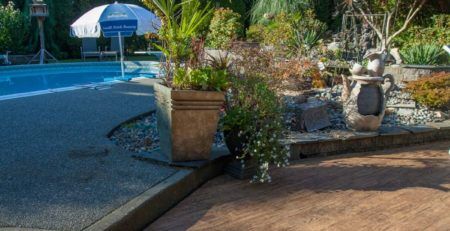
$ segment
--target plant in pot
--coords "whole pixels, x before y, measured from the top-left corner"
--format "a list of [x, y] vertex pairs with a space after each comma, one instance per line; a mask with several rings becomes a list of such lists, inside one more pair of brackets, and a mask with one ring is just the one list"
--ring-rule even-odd
[[241, 162], [243, 169], [247, 164], [256, 166], [252, 182], [270, 182], [271, 178], [269, 174], [269, 165], [274, 164], [279, 167], [288, 165], [289, 151], [287, 147], [280, 142], [284, 135], [283, 113], [280, 101], [274, 91], [270, 89], [266, 81], [262, 77], [255, 75], [251, 75], [243, 77], [235, 77], [231, 78], [230, 90], [227, 95], [226, 113], [222, 121], [222, 128], [224, 132], [225, 141], [230, 151]]
[[223, 92], [227, 85], [227, 72], [203, 65], [201, 61], [204, 41], [201, 37], [206, 28], [213, 10], [208, 6], [202, 7], [198, 0], [188, 0], [179, 2], [174, 0], [152, 0], [163, 15], [162, 27], [159, 35], [163, 45], [159, 47], [164, 53], [167, 58], [165, 64], [165, 83], [154, 85], [157, 104], [157, 117], [160, 136], [161, 151], [166, 155], [169, 162], [180, 161], [188, 161], [209, 159], [214, 138], [219, 118], [219, 110], [223, 105], [225, 98]]

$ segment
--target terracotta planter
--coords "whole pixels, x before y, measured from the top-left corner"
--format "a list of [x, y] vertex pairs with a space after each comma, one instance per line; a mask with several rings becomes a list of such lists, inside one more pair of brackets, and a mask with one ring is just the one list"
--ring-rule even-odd
[[206, 160], [210, 158], [212, 146], [217, 128], [219, 117], [219, 110], [224, 103], [225, 97], [223, 92], [209, 91], [177, 90], [172, 89], [160, 84], [155, 84], [154, 87], [157, 105], [157, 115], [158, 129], [160, 136], [160, 145], [162, 153], [167, 156], [168, 162], [181, 161]]

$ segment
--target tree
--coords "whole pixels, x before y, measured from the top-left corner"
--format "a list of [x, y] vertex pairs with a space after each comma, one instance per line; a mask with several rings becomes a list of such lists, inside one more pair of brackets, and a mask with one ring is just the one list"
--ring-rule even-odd
[[[371, 9], [374, 7], [370, 1], [366, 1], [344, 0], [348, 5], [352, 7], [359, 13], [360, 13], [365, 22], [374, 30], [377, 36], [381, 42], [381, 50], [383, 51], [389, 49], [389, 46], [393, 39], [394, 38], [407, 29], [410, 24], [419, 11], [420, 11], [427, 1], [428, 0], [413, 0], [412, 4], [405, 4], [401, 0], [387, 1], [379, 1], [380, 7], [385, 11], [386, 17], [383, 25], [377, 25], [373, 18], [369, 15], [372, 14]], [[401, 15], [399, 12], [401, 6], [408, 6], [409, 10], [406, 15], [403, 22], [400, 26], [394, 29], [397, 26], [395, 21]]]
[[21, 14], [20, 10], [16, 9], [13, 2], [10, 2], [5, 6], [0, 5], [0, 51], [7, 51], [21, 52], [25, 50], [24, 42], [27, 35], [28, 26], [27, 21], [23, 15]]

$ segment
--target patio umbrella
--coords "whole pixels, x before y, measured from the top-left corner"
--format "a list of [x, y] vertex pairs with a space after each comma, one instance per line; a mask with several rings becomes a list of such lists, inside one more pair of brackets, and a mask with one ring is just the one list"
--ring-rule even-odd
[[102, 33], [104, 37], [118, 37], [120, 50], [122, 79], [124, 76], [124, 69], [123, 46], [122, 37], [130, 37], [135, 33], [138, 35], [143, 35], [147, 33], [153, 33], [157, 32], [161, 24], [159, 18], [149, 11], [136, 5], [128, 4], [121, 4], [116, 2], [113, 4], [103, 5], [92, 9], [83, 15], [71, 25], [71, 36], [81, 38], [99, 38]]

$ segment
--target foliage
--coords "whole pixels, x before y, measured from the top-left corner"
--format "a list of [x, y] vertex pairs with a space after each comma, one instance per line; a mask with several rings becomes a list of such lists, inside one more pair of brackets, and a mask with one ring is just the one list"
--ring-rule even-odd
[[232, 52], [237, 58], [233, 60], [232, 71], [233, 75], [243, 78], [246, 76], [257, 76], [262, 77], [265, 81], [270, 82], [272, 78], [274, 71], [274, 65], [275, 55], [273, 51], [261, 49], [259, 46], [248, 46], [244, 43], [241, 44], [237, 43], [231, 48]]
[[315, 63], [305, 58], [292, 58], [283, 62], [277, 62], [275, 65], [275, 70], [273, 76], [274, 81], [273, 85], [276, 89], [285, 90], [293, 90], [297, 91], [302, 90], [308, 90], [312, 88], [322, 88], [326, 86], [321, 76], [319, 69]]
[[[378, 1], [374, 3], [368, 0], [359, 1], [353, 0], [348, 0], [354, 10], [359, 13], [364, 20], [371, 28], [375, 33], [380, 41], [381, 50], [387, 50], [395, 38], [406, 30], [428, 0], [405, 0], [407, 1], [394, 0]], [[370, 17], [369, 15], [376, 12], [385, 14], [385, 18], [382, 23], [377, 23], [375, 17]], [[406, 13], [401, 9], [407, 9]]]
[[209, 54], [208, 53], [208, 58], [207, 56], [206, 61], [210, 67], [211, 66], [213, 69], [224, 70], [229, 70], [232, 64], [232, 60], [229, 53], [225, 51], [220, 51], [217, 56]]
[[281, 59], [277, 58], [276, 53], [272, 50], [267, 50], [256, 47], [235, 46], [232, 53], [240, 58], [233, 61], [233, 74], [242, 78], [246, 76], [258, 76], [266, 82], [271, 89], [276, 90], [307, 90], [313, 87], [324, 87], [324, 82], [316, 63], [311, 61], [307, 58], [297, 57], [289, 59]]
[[310, 11], [306, 11], [304, 15], [298, 15], [293, 18], [292, 21], [294, 32], [294, 36], [292, 41], [292, 45], [295, 49], [301, 53], [305, 51], [309, 51], [318, 44], [323, 34], [327, 30], [326, 24], [316, 19], [314, 12]]
[[222, 121], [224, 133], [229, 132], [236, 131], [240, 139], [244, 141], [242, 155], [237, 158], [242, 160], [244, 166], [244, 159], [251, 158], [258, 166], [256, 175], [253, 177], [252, 182], [270, 182], [271, 178], [269, 174], [269, 165], [274, 164], [279, 167], [288, 165], [289, 151], [280, 141], [284, 134], [283, 116], [281, 104], [275, 93], [268, 85], [262, 77], [248, 75], [243, 78], [237, 77], [232, 79], [232, 86], [227, 98], [227, 103], [226, 114]]
[[291, 24], [290, 17], [285, 13], [281, 13], [273, 17], [275, 18], [269, 21], [264, 24], [254, 24], [249, 27], [247, 31], [247, 40], [251, 42], [258, 42], [262, 43], [266, 45], [275, 46], [287, 46], [292, 39], [294, 32]]
[[228, 84], [228, 74], [226, 70], [218, 70], [211, 67], [204, 67], [193, 69], [180, 67], [175, 69], [174, 73], [174, 77], [172, 86], [176, 89], [204, 90], [205, 91], [223, 91], [227, 88]]
[[334, 6], [333, 1], [327, 0], [312, 0], [311, 3], [313, 5], [314, 11], [317, 16], [317, 19], [329, 25], [332, 23]]
[[237, 13], [228, 8], [220, 8], [215, 10], [214, 15], [211, 21], [209, 28], [209, 32], [207, 38], [207, 42], [210, 47], [224, 49], [229, 48], [231, 42], [235, 40], [243, 34], [243, 27], [240, 21], [241, 16]]
[[201, 2], [205, 5], [209, 3], [211, 4], [211, 6], [217, 8], [215, 9], [222, 8], [227, 8], [240, 15], [239, 20], [239, 24], [240, 22], [242, 26], [243, 24], [244, 26], [246, 18], [248, 14], [248, 10], [245, 2], [249, 0], [201, 0]]
[[444, 52], [440, 46], [432, 44], [426, 44], [424, 45], [418, 45], [405, 49], [401, 50], [401, 55], [403, 60], [406, 64], [425, 65], [436, 65], [442, 63], [443, 57], [447, 56]]
[[264, 41], [265, 35], [264, 37], [265, 30], [265, 26], [261, 24], [254, 24], [250, 26], [249, 27], [246, 32], [246, 39], [248, 42], [252, 42], [263, 43]]
[[269, 45], [276, 47], [282, 47], [288, 45], [292, 39], [294, 33], [291, 21], [290, 15], [284, 13], [280, 13], [274, 17], [274, 19], [269, 21], [266, 25], [264, 33], [263, 32], [264, 38], [264, 44]]
[[166, 75], [166, 80], [170, 80], [172, 76], [172, 63], [176, 69], [192, 55], [191, 44], [194, 38], [199, 37], [204, 33], [206, 25], [209, 21], [213, 10], [209, 6], [201, 7], [199, 0], [185, 0], [179, 3], [174, 0], [153, 0], [153, 3], [157, 6], [164, 16], [165, 21], [160, 30], [160, 38], [163, 43], [162, 46], [155, 44], [165, 55], [167, 57], [165, 69]]
[[26, 20], [18, 9], [15, 9], [14, 2], [10, 2], [5, 6], [0, 5], [0, 51], [10, 51], [19, 52], [25, 49], [24, 43], [27, 33], [29, 24], [28, 26]]
[[406, 48], [411, 47], [415, 45], [420, 45], [427, 44], [431, 41], [440, 46], [450, 44], [450, 14], [439, 14], [431, 17], [431, 20], [426, 23], [426, 25], [415, 25], [409, 28], [395, 39], [394, 40], [395, 45], [399, 47]]
[[255, 24], [250, 26], [247, 31], [247, 40], [251, 42], [258, 42], [262, 43], [266, 45], [279, 47], [286, 46], [289, 44], [293, 37], [294, 32], [288, 15], [284, 13], [280, 13], [274, 17], [274, 19], [269, 21], [265, 24]]
[[288, 14], [301, 12], [311, 6], [310, 0], [256, 0], [251, 10], [251, 21], [254, 23], [263, 23], [281, 13], [285, 13]]
[[320, 43], [322, 37], [326, 29], [326, 24], [316, 19], [313, 10], [307, 10], [303, 13], [289, 14], [281, 13], [276, 15], [274, 19], [269, 21], [265, 24], [256, 24], [251, 26], [247, 32], [248, 41], [260, 42], [266, 45], [272, 46], [277, 50], [292, 56], [296, 56], [299, 52], [301, 54], [309, 51]]
[[418, 102], [428, 107], [433, 108], [443, 109], [447, 110], [450, 109], [450, 73], [446, 72], [442, 72], [438, 73], [435, 73], [427, 77], [422, 77], [420, 80], [409, 82], [406, 88], [406, 91], [412, 94], [413, 98]]
[[162, 24], [164, 24], [165, 23], [167, 19], [166, 19], [164, 14], [160, 8], [158, 7], [157, 3], [152, 0], [141, 0], [144, 5], [150, 10], [159, 18], [161, 19]]

